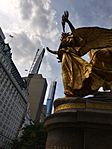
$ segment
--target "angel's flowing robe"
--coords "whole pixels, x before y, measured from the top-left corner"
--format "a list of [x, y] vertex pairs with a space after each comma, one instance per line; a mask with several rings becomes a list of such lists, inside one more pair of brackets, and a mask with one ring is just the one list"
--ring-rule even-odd
[[[101, 86], [102, 86], [104, 81], [99, 76], [95, 75], [92, 71], [92, 64], [89, 63], [77, 55], [76, 54], [74, 51], [76, 51], [72, 48], [68, 48], [66, 49], [61, 49], [63, 50], [62, 63], [62, 76], [64, 88], [64, 94], [67, 96], [82, 96], [90, 94], [88, 93], [93, 93], [90, 91], [96, 91]], [[86, 80], [88, 80], [88, 84], [87, 82]], [[86, 85], [84, 84], [86, 83]]]
[[77, 47], [68, 47], [60, 49], [60, 51], [62, 55], [62, 76], [64, 87], [64, 92], [66, 96], [84, 96], [93, 93], [97, 92], [100, 87], [104, 87], [106, 89], [110, 89], [112, 90], [112, 48], [94, 49], [90, 51], [90, 58], [91, 58], [90, 62], [88, 62], [78, 55], [77, 54]]

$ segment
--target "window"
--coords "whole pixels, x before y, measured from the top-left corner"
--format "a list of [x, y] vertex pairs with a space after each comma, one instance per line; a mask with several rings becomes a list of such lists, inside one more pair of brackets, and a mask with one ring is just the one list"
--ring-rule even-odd
[[3, 107], [4, 109], [6, 106], [6, 104], [4, 104]]
[[5, 104], [7, 104], [7, 102], [9, 101], [5, 100]]
[[3, 93], [4, 89], [2, 87], [1, 89], [1, 93]]
[[2, 101], [0, 101], [0, 107], [2, 105]]
[[0, 120], [0, 128], [2, 126], [2, 122]]
[[3, 113], [3, 109], [2, 110], [1, 108], [0, 113]]
[[8, 108], [10, 105], [10, 101], [8, 104]]
[[8, 111], [8, 107], [7, 106], [6, 111]]
[[3, 126], [4, 130], [6, 127], [5, 123]]

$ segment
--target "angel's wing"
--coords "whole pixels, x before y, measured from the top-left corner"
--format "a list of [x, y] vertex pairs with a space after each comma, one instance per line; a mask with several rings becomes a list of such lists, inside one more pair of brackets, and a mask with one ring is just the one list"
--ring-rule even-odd
[[92, 49], [104, 48], [108, 47], [112, 47], [112, 29], [108, 29], [97, 27], [83, 27], [85, 28], [80, 28], [76, 29], [76, 31], [79, 37], [81, 37], [84, 41], [81, 47], [81, 55], [84, 55], [85, 54]]

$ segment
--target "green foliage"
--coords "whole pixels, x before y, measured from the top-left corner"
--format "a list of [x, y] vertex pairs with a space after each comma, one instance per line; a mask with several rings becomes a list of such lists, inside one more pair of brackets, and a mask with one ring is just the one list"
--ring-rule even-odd
[[[13, 146], [14, 146], [14, 149], [16, 148], [17, 149], [35, 149], [39, 148], [40, 149], [44, 149], [46, 141], [47, 134], [44, 128], [44, 127], [43, 123], [39, 123], [37, 124], [28, 126], [25, 128], [23, 128], [23, 134], [21, 138], [20, 137], [20, 141], [16, 141], [16, 139]], [[18, 146], [15, 146], [16, 145]]]

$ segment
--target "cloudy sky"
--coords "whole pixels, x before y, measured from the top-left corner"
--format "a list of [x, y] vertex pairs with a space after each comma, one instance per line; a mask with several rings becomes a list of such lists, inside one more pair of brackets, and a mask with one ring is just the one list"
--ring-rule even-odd
[[[86, 26], [97, 26], [109, 28], [112, 28], [112, 0], [0, 0], [0, 25], [6, 37], [6, 41], [11, 45], [13, 55], [13, 59], [21, 75], [25, 76], [29, 74], [24, 70], [26, 69], [30, 70], [31, 65], [37, 49], [41, 49], [47, 46], [52, 49], [56, 50], [59, 45], [60, 36], [62, 31], [61, 24], [61, 17], [64, 11], [64, 10], [68, 10], [70, 14], [70, 19], [76, 28]], [[61, 78], [61, 64], [58, 63], [56, 57], [46, 51], [39, 73], [43, 74], [43, 77], [47, 78], [48, 84], [50, 84], [50, 81], [57, 80], [58, 82], [55, 98], [64, 96]], [[13, 35], [13, 38], [10, 38], [9, 35]]]

